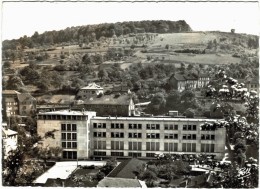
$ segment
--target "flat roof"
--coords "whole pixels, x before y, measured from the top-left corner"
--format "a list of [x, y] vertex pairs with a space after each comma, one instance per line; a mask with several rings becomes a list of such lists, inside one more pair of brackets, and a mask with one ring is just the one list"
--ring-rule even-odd
[[221, 119], [206, 119], [190, 118], [178, 118], [162, 117], [103, 117], [95, 116], [97, 117], [93, 117], [92, 119], [101, 120], [129, 120], [146, 121], [144, 120], [151, 121], [201, 121], [205, 122], [210, 121], [208, 122], [217, 121]]
[[59, 111], [43, 112], [42, 112], [37, 115], [87, 115], [91, 113], [92, 114], [97, 112], [91, 111], [80, 111], [64, 110], [59, 110]]

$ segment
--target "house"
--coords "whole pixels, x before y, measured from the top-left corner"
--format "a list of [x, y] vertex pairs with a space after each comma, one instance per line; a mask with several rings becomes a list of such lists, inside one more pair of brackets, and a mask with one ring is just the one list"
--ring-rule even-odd
[[129, 88], [126, 83], [124, 83], [119, 85], [113, 86], [112, 91], [114, 93], [121, 93], [121, 94], [125, 93], [129, 93], [130, 92]]
[[122, 162], [114, 169], [107, 175], [107, 177], [120, 178], [127, 178], [132, 179], [136, 178], [137, 174], [145, 168], [146, 162], [139, 160], [135, 158], [131, 158], [131, 159], [126, 160]]
[[90, 83], [88, 86], [81, 88], [77, 94], [77, 97], [75, 98], [79, 99], [83, 99], [94, 96], [97, 96], [104, 93], [104, 91], [102, 87], [94, 83]]
[[90, 111], [94, 111], [96, 112], [98, 116], [108, 115], [113, 116], [129, 116], [134, 115], [135, 107], [134, 103], [130, 95], [119, 95], [121, 96], [113, 95], [104, 95], [100, 97], [93, 97], [86, 99], [83, 101], [78, 101], [73, 105], [72, 109], [75, 110], [80, 110], [84, 109]]
[[7, 124], [6, 123], [2, 123], [2, 138], [3, 152], [5, 157], [9, 155], [8, 154], [11, 150], [15, 150], [17, 147], [17, 134], [19, 134], [15, 131], [11, 130], [7, 128]]
[[19, 93], [21, 94], [17, 94], [18, 99], [19, 103], [19, 115], [22, 116], [26, 116], [30, 115], [35, 112], [36, 112], [36, 99], [33, 97], [28, 93]]
[[14, 90], [3, 90], [2, 93], [2, 112], [3, 120], [6, 121], [8, 116], [19, 115], [19, 103], [18, 96], [16, 95], [20, 94], [20, 93]]
[[170, 77], [169, 82], [170, 87], [179, 91], [180, 92], [181, 92], [186, 89], [192, 89], [201, 88], [205, 86], [209, 83], [209, 79], [210, 79], [208, 75], [206, 74], [197, 74], [199, 75], [191, 74], [185, 74], [175, 73]]
[[254, 77], [254, 78], [249, 79], [246, 81], [245, 82], [245, 86], [248, 90], [249, 92], [252, 91], [256, 91], [258, 95], [259, 93], [259, 79], [258, 77]]
[[28, 93], [21, 93], [14, 90], [5, 90], [3, 91], [2, 92], [2, 110], [3, 120], [7, 120], [7, 117], [17, 115], [23, 116], [27, 116], [36, 111], [36, 99], [33, 97]]
[[120, 188], [147, 188], [147, 187], [144, 181], [141, 181], [137, 179], [120, 178], [106, 177], [100, 181], [97, 186], [98, 187], [103, 187]]

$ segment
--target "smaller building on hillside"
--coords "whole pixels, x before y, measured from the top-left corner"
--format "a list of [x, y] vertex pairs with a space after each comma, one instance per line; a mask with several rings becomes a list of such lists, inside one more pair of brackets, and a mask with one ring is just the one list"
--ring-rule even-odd
[[36, 112], [36, 99], [33, 97], [28, 93], [20, 93], [22, 94], [17, 94], [17, 95], [19, 102], [19, 115], [23, 116], [27, 116], [31, 114]]
[[19, 115], [19, 103], [18, 96], [16, 95], [21, 94], [17, 91], [13, 90], [3, 90], [2, 93], [2, 115], [3, 120], [7, 120], [7, 117], [15, 115]]
[[28, 93], [21, 93], [14, 90], [4, 90], [2, 93], [2, 112], [3, 120], [7, 121], [7, 117], [12, 116], [18, 115], [23, 116], [28, 116], [32, 113], [36, 111], [36, 99], [33, 97]]
[[130, 91], [130, 90], [126, 83], [122, 83], [122, 84], [114, 86], [113, 87], [112, 92], [115, 93], [121, 93], [121, 94], [125, 93], [129, 93]]
[[77, 94], [77, 99], [84, 99], [92, 96], [96, 96], [104, 93], [104, 91], [102, 87], [94, 83], [90, 83], [88, 86], [81, 88]]
[[169, 82], [170, 87], [179, 91], [180, 92], [181, 92], [186, 89], [192, 89], [201, 88], [205, 86], [209, 83], [209, 76], [206, 74], [201, 74], [197, 75], [191, 74], [185, 74], [175, 73], [170, 77]]
[[102, 116], [106, 115], [115, 116], [130, 116], [134, 115], [135, 107], [134, 103], [131, 97], [131, 95], [123, 95], [119, 96], [115, 95], [104, 95], [100, 97], [93, 97], [86, 99], [83, 101], [77, 101], [73, 107], [71, 108], [75, 110], [80, 110], [84, 109], [88, 111], [95, 111], [97, 114], [97, 116]]
[[246, 87], [248, 90], [249, 91], [256, 91], [259, 95], [259, 78], [257, 77], [253, 77], [255, 78], [252, 78], [245, 82]]
[[11, 130], [7, 128], [7, 124], [6, 123], [2, 123], [2, 148], [3, 146], [2, 150], [4, 151], [2, 151], [4, 155], [4, 157], [7, 157], [8, 156], [10, 151], [12, 150], [16, 150], [17, 146], [17, 134], [19, 134], [15, 131]]

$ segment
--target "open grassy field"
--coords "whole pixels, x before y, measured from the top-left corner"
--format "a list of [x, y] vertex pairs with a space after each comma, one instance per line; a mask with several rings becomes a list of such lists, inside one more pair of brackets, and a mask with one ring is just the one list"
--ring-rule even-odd
[[240, 59], [238, 58], [232, 57], [232, 55], [228, 54], [223, 54], [219, 55], [213, 54], [202, 54], [192, 55], [188, 54], [180, 53], [177, 55], [166, 54], [158, 53], [147, 53], [148, 56], [157, 57], [164, 57], [164, 60], [168, 60], [178, 63], [176, 62], [190, 63], [209, 64], [228, 64], [233, 63], [235, 64], [240, 62]]

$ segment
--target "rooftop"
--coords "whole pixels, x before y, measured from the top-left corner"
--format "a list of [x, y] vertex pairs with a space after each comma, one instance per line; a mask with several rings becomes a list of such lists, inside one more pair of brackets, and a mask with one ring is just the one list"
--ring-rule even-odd
[[17, 132], [9, 129], [6, 129], [2, 128], [2, 134], [8, 136], [15, 135], [19, 134]]
[[145, 164], [145, 162], [137, 159], [135, 158], [131, 159], [129, 159], [122, 162], [111, 172], [109, 174], [107, 177], [125, 178], [130, 178], [134, 179], [136, 176], [135, 172], [142, 168]]
[[190, 122], [195, 121], [210, 122], [214, 122], [218, 120], [216, 119], [210, 119], [194, 118], [179, 118], [163, 117], [103, 117], [95, 116], [97, 117], [93, 117], [93, 119], [100, 120], [108, 119], [113, 120], [130, 120], [143, 121], [147, 120], [148, 121], [185, 121], [187, 122], [192, 121]]
[[22, 102], [26, 100], [31, 100], [36, 101], [36, 99], [28, 93], [22, 93], [20, 94], [21, 93], [17, 94], [18, 98], [19, 101]]
[[13, 90], [4, 90], [3, 89], [2, 94], [14, 94], [12, 95], [21, 94], [17, 91]]
[[104, 95], [101, 97], [92, 97], [85, 100], [83, 104], [97, 104], [118, 105], [129, 105], [130, 101], [130, 99], [131, 99], [129, 95], [122, 95], [118, 97], [116, 97], [113, 95]]
[[60, 110], [58, 111], [44, 112], [40, 112], [39, 115], [85, 115], [92, 114], [96, 114], [96, 112], [90, 111], [80, 111], [64, 110]]
[[98, 183], [98, 187], [109, 187], [122, 188], [120, 187], [129, 188], [141, 188], [142, 186], [139, 180], [137, 179], [118, 178], [106, 177], [103, 179]]
[[94, 83], [91, 83], [87, 86], [80, 89], [83, 90], [89, 90], [100, 89], [104, 89], [98, 85]]

